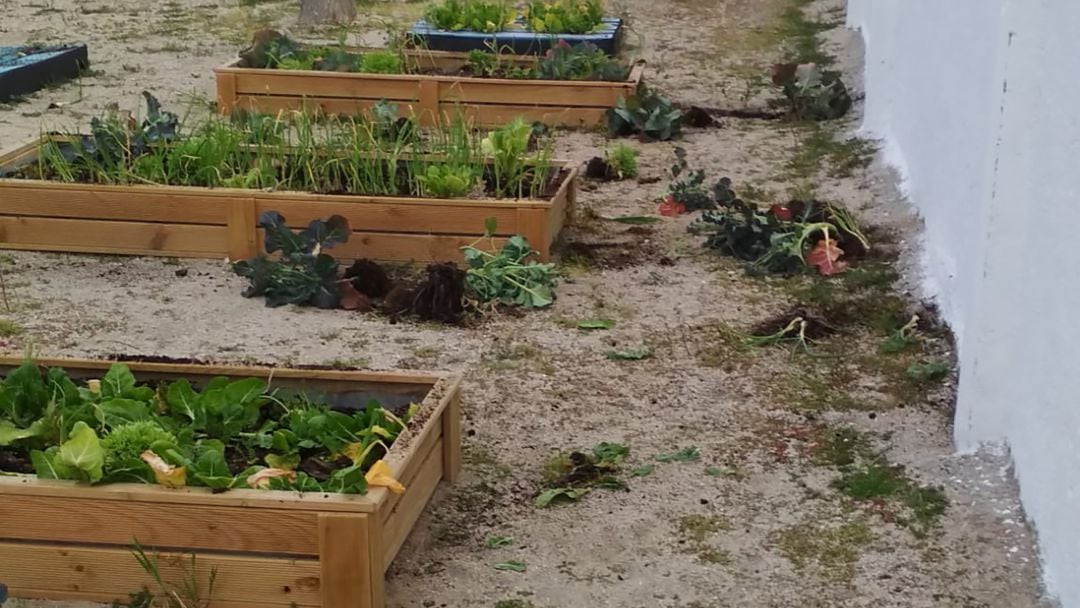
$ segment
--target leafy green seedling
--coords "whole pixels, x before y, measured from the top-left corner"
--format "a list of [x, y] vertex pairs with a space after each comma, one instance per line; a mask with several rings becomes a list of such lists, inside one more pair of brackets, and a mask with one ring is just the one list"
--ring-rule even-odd
[[617, 464], [623, 459], [628, 456], [630, 452], [630, 448], [626, 445], [612, 442], [602, 442], [593, 448], [593, 454], [600, 462], [610, 464]]
[[534, 499], [534, 506], [541, 508], [547, 508], [553, 504], [565, 502], [578, 502], [582, 497], [590, 492], [590, 488], [554, 488], [545, 490]]
[[486, 537], [485, 546], [489, 549], [495, 549], [508, 546], [513, 544], [514, 540], [512, 537], [493, 535]]
[[630, 472], [631, 476], [638, 477], [643, 477], [651, 475], [655, 470], [655, 465], [651, 464], [646, 464], [633, 468]]
[[611, 350], [606, 352], [605, 355], [609, 360], [622, 361], [635, 361], [649, 358], [652, 354], [652, 350], [648, 347], [641, 347], [641, 348], [625, 350]]
[[591, 319], [580, 321], [577, 325], [578, 329], [587, 330], [610, 330], [617, 324], [614, 320], [602, 318], [597, 319]]
[[659, 454], [653, 457], [655, 461], [664, 463], [679, 462], [691, 462], [700, 460], [700, 450], [696, 447], [687, 447], [676, 452]]
[[906, 350], [916, 343], [916, 338], [915, 333], [919, 319], [918, 315], [913, 315], [910, 321], [906, 324], [890, 334], [880, 345], [879, 352], [883, 354], [897, 354]]
[[494, 569], [502, 571], [511, 571], [521, 573], [525, 572], [527, 568], [525, 562], [517, 560], [508, 560], [510, 561], [501, 562], [494, 565]]
[[906, 371], [907, 376], [912, 380], [919, 383], [928, 383], [937, 382], [943, 379], [948, 375], [950, 368], [948, 364], [941, 361], [935, 360], [916, 363], [909, 366]]

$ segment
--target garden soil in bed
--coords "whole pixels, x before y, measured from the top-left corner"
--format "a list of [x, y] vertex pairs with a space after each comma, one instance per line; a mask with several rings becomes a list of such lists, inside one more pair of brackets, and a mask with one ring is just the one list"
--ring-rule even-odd
[[[123, 352], [235, 362], [459, 370], [466, 373], [463, 395], [464, 472], [456, 486], [441, 488], [388, 573], [387, 608], [520, 606], [526, 608], [709, 608], [726, 605], [786, 608], [929, 607], [1041, 608], [1037, 553], [1004, 458], [990, 454], [955, 456], [951, 447], [950, 386], [903, 396], [880, 370], [806, 367], [831, 360], [796, 356], [783, 347], [745, 354], [730, 337], [800, 303], [796, 284], [772, 277], [747, 277], [739, 265], [701, 251], [684, 217], [655, 223], [652, 238], [673, 266], [651, 256], [621, 268], [582, 265], [569, 268], [553, 309], [519, 316], [498, 316], [472, 329], [399, 322], [353, 312], [266, 307], [238, 296], [244, 282], [220, 262], [15, 253], [3, 269], [12, 311], [0, 313], [22, 331], [0, 339], [0, 349], [15, 356], [31, 343], [40, 355], [91, 356]], [[109, 103], [151, 87], [169, 106], [192, 90], [213, 95], [212, 68], [231, 60], [240, 41], [215, 38], [213, 23], [241, 14], [235, 6], [146, 3], [132, 17], [121, 11], [79, 10], [108, 4], [54, 0], [55, 14], [17, 3], [6, 16], [0, 41], [15, 43], [31, 34], [27, 23], [63, 37], [85, 32], [101, 74], [84, 78], [82, 98], [73, 84], [0, 111], [0, 148], [12, 148], [38, 135], [41, 124], [81, 124]], [[647, 61], [663, 67], [649, 81], [685, 104], [734, 108], [744, 105], [747, 66], [766, 72], [783, 44], [762, 40], [790, 4], [782, 0], [678, 2], [628, 1]], [[950, 503], [939, 530], [925, 540], [874, 512], [844, 501], [831, 485], [837, 472], [814, 463], [813, 447], [829, 430], [847, 427], [862, 432], [921, 483], [943, 486]], [[777, 121], [728, 120], [726, 129], [691, 130], [681, 144], [712, 179], [725, 175], [785, 199], [795, 179], [784, 174], [808, 131]], [[655, 467], [646, 477], [628, 477], [630, 492], [595, 490], [578, 503], [537, 510], [532, 505], [546, 459], [558, 450], [586, 452], [600, 441], [619, 441], [631, 447], [628, 467]], [[866, 220], [889, 226], [907, 253], [895, 267], [902, 276], [915, 277], [917, 222], [902, 204], [876, 190], [889, 176], [876, 172], [829, 178], [827, 162], [812, 180], [820, 197], [844, 202]], [[579, 194], [578, 229], [601, 228], [608, 217], [652, 214], [667, 182], [613, 181]], [[385, 19], [407, 28], [424, 8], [415, 3], [375, 3], [352, 29], [367, 32], [357, 46], [377, 46]], [[869, 410], [806, 410], [806, 382], [827, 379], [877, 406]], [[608, 142], [594, 133], [571, 133], [560, 140], [557, 156], [584, 159], [602, 154]], [[672, 145], [629, 143], [641, 150], [641, 177], [661, 179], [673, 160]], [[863, 330], [842, 336], [848, 351], [874, 358], [882, 336]], [[272, 1], [245, 8], [247, 14], [276, 15], [289, 27], [296, 3]], [[652, 358], [639, 361], [609, 361], [606, 352], [650, 346]], [[660, 463], [653, 457], [693, 446], [700, 451], [700, 461]], [[852, 40], [836, 35], [845, 45], [828, 48], [846, 70], [854, 66]], [[811, 13], [834, 22], [844, 3], [833, 0], [809, 6]], [[615, 320], [612, 330], [587, 332], [577, 329], [578, 321], [598, 318]], [[768, 91], [751, 88], [746, 107], [763, 109]], [[525, 573], [494, 570], [493, 563], [524, 560]], [[488, 550], [489, 536], [512, 537], [513, 545]], [[929, 356], [949, 356], [948, 346], [931, 339]], [[74, 604], [26, 602], [28, 607], [72, 608]], [[888, 292], [907, 298], [913, 279]], [[76, 99], [80, 102], [49, 111], [47, 105]], [[116, 31], [130, 31], [126, 41], [113, 40]]]

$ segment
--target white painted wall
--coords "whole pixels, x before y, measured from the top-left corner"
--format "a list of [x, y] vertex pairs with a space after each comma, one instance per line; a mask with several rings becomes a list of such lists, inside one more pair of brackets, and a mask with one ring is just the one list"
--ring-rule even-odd
[[849, 0], [849, 24], [862, 32], [866, 46], [866, 111], [864, 130], [883, 139], [886, 159], [901, 171], [905, 193], [925, 220], [924, 267], [927, 287], [958, 336], [960, 380], [955, 436], [959, 450], [970, 450], [982, 442], [1006, 442], [1011, 449], [1025, 507], [1039, 534], [1049, 592], [1057, 594], [1065, 608], [1080, 608], [1080, 84], [1080, 3], [1076, 0]]

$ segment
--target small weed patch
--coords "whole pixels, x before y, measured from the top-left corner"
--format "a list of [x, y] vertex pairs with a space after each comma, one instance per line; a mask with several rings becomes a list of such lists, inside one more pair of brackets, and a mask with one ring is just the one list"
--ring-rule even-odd
[[854, 577], [858, 560], [862, 551], [874, 538], [867, 524], [862, 521], [846, 523], [837, 527], [826, 527], [808, 523], [801, 524], [780, 530], [772, 535], [771, 540], [785, 557], [790, 561], [797, 571], [803, 572], [815, 567], [819, 575], [826, 579], [841, 582], [850, 582]]
[[941, 488], [922, 486], [909, 478], [902, 467], [889, 464], [883, 456], [879, 456], [876, 460], [848, 469], [833, 483], [834, 487], [850, 498], [861, 502], [878, 503], [882, 501], [895, 501], [909, 510], [910, 515], [900, 515], [896, 517], [896, 522], [909, 528], [916, 537], [922, 538], [927, 536], [936, 526], [939, 519], [947, 509], [948, 501]]

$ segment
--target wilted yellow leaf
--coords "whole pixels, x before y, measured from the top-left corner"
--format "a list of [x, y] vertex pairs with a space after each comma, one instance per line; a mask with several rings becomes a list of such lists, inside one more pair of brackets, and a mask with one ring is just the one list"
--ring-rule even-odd
[[266, 468], [259, 471], [249, 476], [246, 481], [247, 485], [252, 488], [266, 489], [269, 485], [271, 479], [276, 478], [285, 478], [292, 483], [296, 478], [296, 472], [291, 470], [270, 468]]
[[405, 492], [405, 487], [393, 477], [389, 466], [382, 460], [377, 460], [364, 476], [369, 487], [385, 487], [395, 494], [401, 494]]
[[186, 471], [184, 467], [178, 467], [171, 465], [166, 462], [151, 450], [146, 450], [139, 457], [149, 465], [154, 474], [156, 483], [171, 488], [180, 488], [186, 486]]

